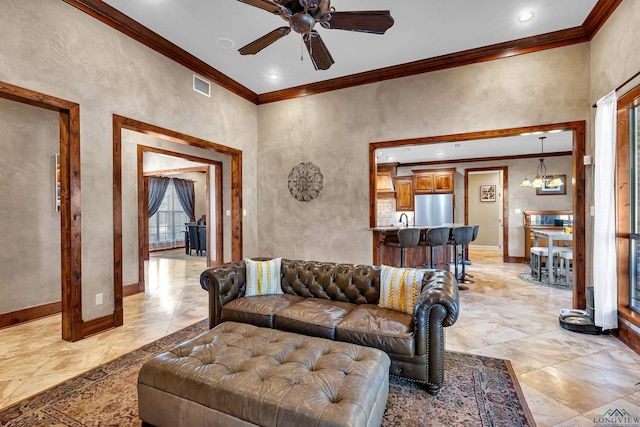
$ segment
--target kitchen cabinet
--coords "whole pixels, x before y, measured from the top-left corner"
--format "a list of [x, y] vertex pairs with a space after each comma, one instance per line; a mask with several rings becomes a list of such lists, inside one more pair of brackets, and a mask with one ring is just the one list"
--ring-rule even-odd
[[414, 194], [431, 194], [435, 193], [442, 194], [454, 194], [454, 180], [455, 168], [450, 169], [420, 170], [415, 170], [413, 176], [413, 186]]
[[378, 198], [391, 198], [395, 197], [395, 191], [393, 179], [396, 173], [396, 169], [397, 163], [392, 163], [388, 164], [382, 164], [378, 165], [377, 169], [376, 180], [376, 192]]
[[394, 183], [396, 203], [396, 211], [414, 211], [414, 201], [413, 180], [413, 176], [396, 176], [394, 179]]

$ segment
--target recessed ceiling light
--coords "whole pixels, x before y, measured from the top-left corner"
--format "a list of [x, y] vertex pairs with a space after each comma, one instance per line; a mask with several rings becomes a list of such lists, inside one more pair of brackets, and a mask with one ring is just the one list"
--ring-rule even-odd
[[391, 156], [387, 156], [387, 160], [393, 160], [393, 157]]
[[529, 11], [522, 13], [518, 18], [520, 22], [524, 22], [528, 21], [532, 19], [534, 15], [533, 12]]
[[559, 133], [563, 131], [562, 129], [558, 129], [556, 130], [552, 130], [547, 133], [553, 134], [551, 133]]
[[274, 73], [273, 73], [269, 75], [269, 78], [272, 80], [276, 80], [278, 79], [278, 75]]
[[226, 49], [230, 49], [234, 47], [235, 47], [235, 41], [234, 43], [231, 39], [225, 38], [221, 38], [217, 39], [217, 44], [218, 46]]
[[534, 131], [536, 132], [532, 132], [531, 135], [538, 135], [543, 133], [545, 132], [539, 131]]
[[522, 133], [521, 136], [528, 136], [532, 134], [529, 132], [524, 132], [526, 133]]

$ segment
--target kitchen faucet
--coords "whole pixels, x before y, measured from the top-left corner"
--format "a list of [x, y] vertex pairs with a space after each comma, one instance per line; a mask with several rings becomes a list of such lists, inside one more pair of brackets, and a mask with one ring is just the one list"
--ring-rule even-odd
[[400, 216], [400, 221], [402, 224], [403, 220], [402, 220], [404, 216], [405, 221], [403, 222], [404, 227], [408, 227], [408, 217], [406, 213], [402, 213]]

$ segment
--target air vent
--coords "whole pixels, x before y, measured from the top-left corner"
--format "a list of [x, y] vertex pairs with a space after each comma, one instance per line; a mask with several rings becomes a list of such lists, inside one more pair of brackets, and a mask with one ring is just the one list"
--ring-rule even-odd
[[194, 74], [193, 77], [193, 90], [202, 94], [208, 97], [210, 97], [210, 86], [211, 86], [210, 82], [209, 82]]

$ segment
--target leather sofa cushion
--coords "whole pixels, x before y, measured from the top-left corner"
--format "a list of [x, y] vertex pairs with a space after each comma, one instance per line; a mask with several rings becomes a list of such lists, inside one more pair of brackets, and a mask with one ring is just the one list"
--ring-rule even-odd
[[234, 321], [244, 323], [248, 323], [257, 326], [274, 328], [274, 315], [279, 311], [293, 304], [304, 300], [304, 298], [292, 295], [282, 294], [274, 295], [243, 297], [235, 299], [229, 302], [222, 307], [222, 321]]
[[276, 315], [274, 321], [274, 325], [276, 329], [299, 333], [307, 335], [331, 339], [335, 339], [335, 327], [348, 313], [354, 309], [355, 305], [350, 303], [329, 300], [317, 298], [307, 298], [302, 301], [291, 305], [279, 311]]
[[335, 339], [340, 341], [349, 342], [379, 349], [385, 351], [386, 353], [411, 357], [415, 355], [415, 338], [413, 332], [413, 315], [383, 308], [372, 304], [363, 304], [358, 306], [344, 317], [342, 321], [336, 325], [336, 332]]

